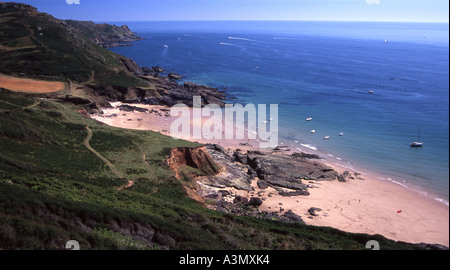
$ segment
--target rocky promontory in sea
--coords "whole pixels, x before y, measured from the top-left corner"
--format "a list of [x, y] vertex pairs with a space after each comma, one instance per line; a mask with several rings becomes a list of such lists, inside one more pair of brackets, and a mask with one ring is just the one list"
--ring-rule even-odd
[[216, 104], [223, 108], [226, 100], [232, 98], [223, 90], [186, 81], [182, 83], [178, 82], [183, 78], [181, 75], [171, 72], [167, 73], [163, 68], [158, 66], [148, 67], [141, 67], [131, 59], [126, 58], [121, 60], [125, 67], [131, 72], [148, 83], [150, 87], [130, 87], [120, 91], [121, 95], [112, 97], [124, 103], [130, 103], [156, 105], [172, 106], [176, 104], [185, 104], [191, 108], [193, 105], [193, 96], [202, 96], [202, 105], [211, 104]]
[[131, 31], [127, 25], [117, 26], [104, 23], [100, 24], [97, 24], [91, 21], [84, 21], [66, 20], [65, 22], [71, 27], [72, 27], [82, 35], [87, 37], [98, 45], [107, 48], [111, 47], [128, 46], [133, 46], [130, 44], [124, 44], [124, 42], [138, 41], [143, 39], [135, 33]]

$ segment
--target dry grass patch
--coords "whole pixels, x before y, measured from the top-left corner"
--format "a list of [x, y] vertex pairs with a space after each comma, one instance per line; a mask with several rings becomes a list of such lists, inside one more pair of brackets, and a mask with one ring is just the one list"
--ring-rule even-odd
[[37, 79], [19, 78], [0, 74], [0, 87], [9, 90], [18, 92], [35, 93], [52, 93], [64, 90], [65, 86], [64, 82], [51, 81], [35, 80]]

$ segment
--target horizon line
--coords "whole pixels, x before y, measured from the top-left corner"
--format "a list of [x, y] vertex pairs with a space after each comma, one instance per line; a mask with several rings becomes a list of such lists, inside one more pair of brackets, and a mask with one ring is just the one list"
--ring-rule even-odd
[[[177, 20], [179, 19], [171, 20], [153, 20], [148, 20], [93, 20], [91, 21], [106, 22], [334, 22], [338, 23], [343, 22], [349, 22], [372, 23], [428, 23], [445, 24], [449, 24], [449, 21], [372, 21], [350, 20], [253, 20], [249, 19], [249, 20], [244, 19], [236, 20], [214, 20], [200, 19], [192, 20], [194, 19]], [[77, 20], [75, 19], [65, 19], [68, 20]]]

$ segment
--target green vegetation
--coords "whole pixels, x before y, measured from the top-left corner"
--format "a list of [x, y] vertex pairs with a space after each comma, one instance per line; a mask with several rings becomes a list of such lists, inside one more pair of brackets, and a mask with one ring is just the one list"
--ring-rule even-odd
[[[44, 76], [63, 79], [70, 79], [78, 83], [87, 82], [93, 85], [111, 85], [123, 87], [138, 86], [147, 86], [145, 82], [127, 70], [120, 60], [125, 58], [95, 44], [91, 38], [84, 36], [90, 33], [89, 28], [85, 31], [79, 30], [71, 26], [70, 22], [56, 19], [48, 14], [35, 12], [31, 7], [24, 6], [19, 9], [14, 7], [0, 8], [0, 36], [5, 38], [0, 38], [0, 72], [11, 74], [25, 74], [29, 76]], [[86, 25], [79, 23], [79, 27]]]
[[[378, 240], [384, 249], [415, 249], [413, 245], [391, 241], [379, 236], [351, 234], [328, 228], [313, 227], [300, 224], [289, 224], [278, 221], [236, 216], [210, 210], [187, 197], [182, 186], [166, 165], [166, 159], [172, 147], [193, 146], [197, 144], [178, 140], [152, 132], [120, 129], [102, 125], [78, 113], [82, 108], [56, 100], [40, 99], [31, 96], [0, 90], [0, 187], [0, 249], [63, 249], [67, 240], [78, 240], [82, 249], [291, 249], [363, 249], [368, 240]], [[87, 135], [87, 124], [94, 133], [90, 145], [109, 160], [123, 176], [136, 182], [132, 187], [120, 191], [116, 188], [125, 184], [125, 179], [118, 178], [105, 163], [85, 147], [83, 143]], [[32, 109], [27, 106], [37, 104]]]

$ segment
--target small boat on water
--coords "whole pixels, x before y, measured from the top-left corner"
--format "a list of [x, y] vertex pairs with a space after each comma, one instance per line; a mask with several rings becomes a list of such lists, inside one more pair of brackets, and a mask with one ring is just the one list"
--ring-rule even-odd
[[165, 48], [167, 48], [170, 47], [166, 44], [162, 46]]
[[409, 145], [413, 148], [422, 147], [423, 145], [423, 143], [421, 142], [414, 142]]
[[341, 136], [344, 136], [344, 132], [342, 132], [338, 134]]
[[312, 121], [312, 118], [306, 118], [306, 121]]
[[311, 133], [316, 133], [316, 130], [311, 130]]
[[372, 90], [368, 91], [369, 94], [373, 94], [374, 92], [375, 91]]
[[421, 147], [425, 144], [422, 142], [420, 142], [420, 128], [418, 131], [418, 139], [417, 141], [410, 144], [410, 147], [415, 148]]
[[326, 136], [325, 135], [324, 140], [326, 140], [330, 139], [330, 136]]

